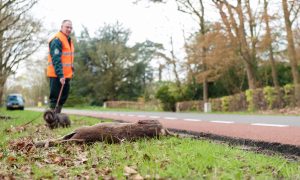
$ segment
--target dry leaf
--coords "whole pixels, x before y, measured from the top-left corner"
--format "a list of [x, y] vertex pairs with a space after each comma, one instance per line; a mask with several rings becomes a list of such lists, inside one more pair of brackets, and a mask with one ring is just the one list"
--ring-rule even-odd
[[143, 180], [144, 178], [139, 174], [135, 174], [131, 176], [130, 175], [129, 179], [134, 180]]
[[60, 163], [64, 162], [64, 158], [58, 156], [54, 158], [53, 162], [56, 164], [62, 164]]
[[128, 175], [137, 174], [137, 171], [134, 169], [130, 167], [126, 166], [124, 168], [125, 175], [126, 173]]
[[16, 162], [17, 159], [15, 157], [11, 156], [10, 155], [7, 159], [7, 162], [10, 163]]

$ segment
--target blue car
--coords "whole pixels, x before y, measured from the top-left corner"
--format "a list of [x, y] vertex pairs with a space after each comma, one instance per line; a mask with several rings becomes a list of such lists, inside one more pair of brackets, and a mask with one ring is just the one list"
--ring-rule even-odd
[[7, 97], [6, 106], [7, 110], [11, 110], [15, 109], [24, 110], [25, 103], [24, 99], [21, 94], [9, 94]]

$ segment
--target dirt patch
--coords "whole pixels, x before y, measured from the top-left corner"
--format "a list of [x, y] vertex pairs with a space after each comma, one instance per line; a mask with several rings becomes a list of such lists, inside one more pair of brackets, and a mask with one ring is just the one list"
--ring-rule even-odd
[[267, 155], [274, 155], [279, 153], [287, 159], [289, 160], [296, 161], [300, 161], [300, 147], [298, 146], [286, 144], [268, 142], [251, 140], [249, 139], [237, 138], [225, 136], [217, 135], [209, 133], [198, 132], [182, 130], [174, 129], [169, 129], [170, 131], [181, 134], [184, 136], [191, 137], [198, 139], [208, 139], [223, 143], [226, 143], [233, 146], [241, 146], [240, 149], [253, 152], [266, 154]]

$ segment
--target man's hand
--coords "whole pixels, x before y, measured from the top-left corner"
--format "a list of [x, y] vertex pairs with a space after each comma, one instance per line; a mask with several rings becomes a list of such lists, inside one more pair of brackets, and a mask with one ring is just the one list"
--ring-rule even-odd
[[64, 78], [60, 78], [60, 81], [63, 86], [65, 83], [65, 78], [63, 77]]

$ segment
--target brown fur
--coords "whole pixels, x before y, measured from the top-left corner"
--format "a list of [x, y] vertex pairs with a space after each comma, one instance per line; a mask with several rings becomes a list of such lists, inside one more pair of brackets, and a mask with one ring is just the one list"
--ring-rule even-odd
[[[167, 130], [163, 128], [160, 122], [156, 120], [141, 120], [136, 123], [100, 123], [92, 126], [82, 127], [77, 129], [73, 132], [67, 135], [60, 139], [52, 141], [48, 141], [47, 145], [54, 146], [52, 145], [68, 142], [78, 142], [83, 143], [81, 142], [89, 143], [98, 141], [102, 142], [113, 143], [119, 143], [125, 141], [132, 141], [136, 140], [140, 138], [148, 137], [149, 138], [158, 137], [162, 135], [174, 135]], [[37, 142], [38, 147], [46, 147], [45, 142]]]
[[136, 123], [100, 123], [93, 126], [83, 127], [77, 129], [72, 133], [68, 135], [63, 138], [64, 140], [71, 139], [81, 139], [87, 142], [104, 141], [110, 143], [117, 143], [126, 140], [132, 141], [142, 137], [155, 137], [160, 135], [163, 128], [159, 121], [153, 120], [142, 120]]
[[71, 122], [69, 118], [66, 114], [60, 113], [55, 113], [55, 112], [51, 110], [47, 110], [44, 114], [44, 120], [46, 121], [47, 125], [50, 129], [58, 128], [59, 127], [64, 127], [62, 128], [69, 127], [71, 124]]

